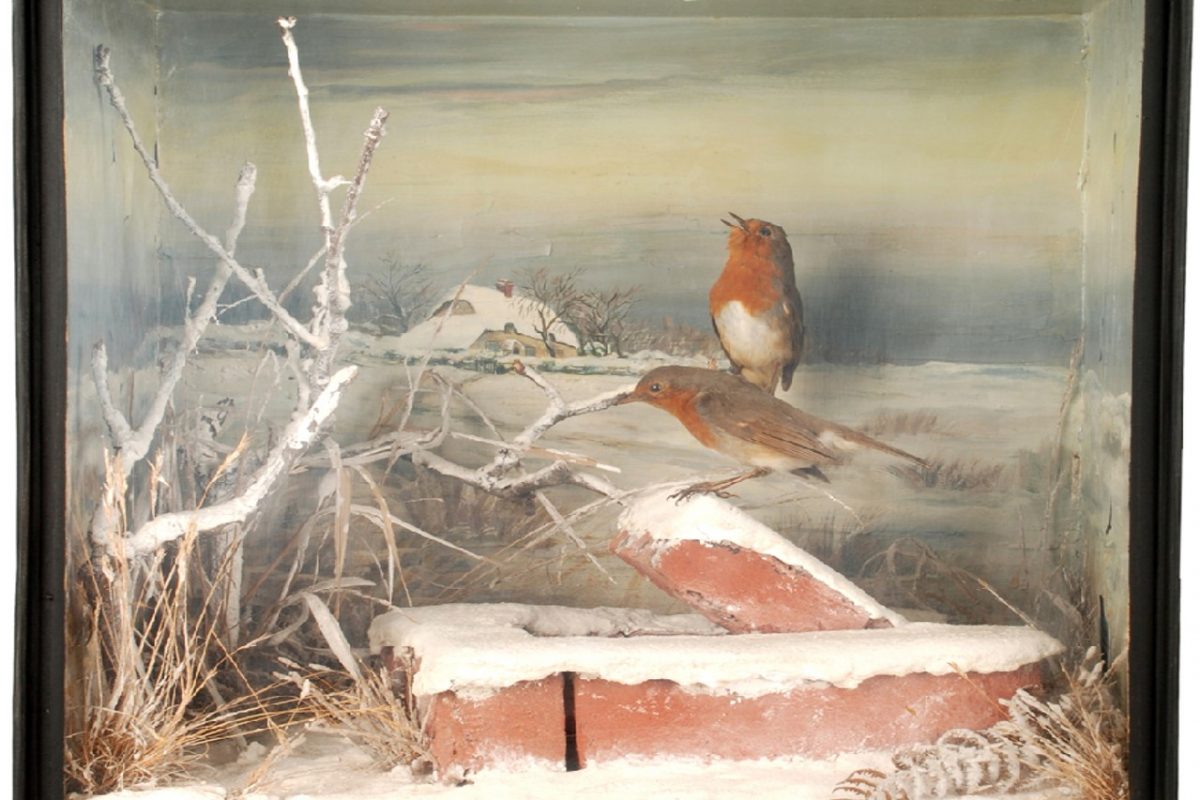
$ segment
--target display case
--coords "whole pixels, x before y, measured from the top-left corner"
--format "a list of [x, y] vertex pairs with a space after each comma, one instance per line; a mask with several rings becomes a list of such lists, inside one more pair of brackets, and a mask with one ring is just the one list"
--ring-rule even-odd
[[22, 555], [18, 782], [30, 796], [218, 783], [226, 796], [404, 792], [592, 796], [657, 796], [665, 781], [691, 796], [920, 797], [1162, 796], [1173, 787], [1183, 183], [1188, 4], [1129, 0], [488, 2], [65, 0], [19, 10]]

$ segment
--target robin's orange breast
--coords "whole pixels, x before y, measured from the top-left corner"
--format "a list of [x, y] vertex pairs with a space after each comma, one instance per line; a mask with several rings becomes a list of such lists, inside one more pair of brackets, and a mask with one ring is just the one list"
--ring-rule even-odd
[[659, 402], [660, 407], [674, 415], [700, 443], [712, 449], [718, 449], [717, 434], [709, 424], [698, 412], [694, 403], [696, 397], [694, 393], [686, 396], [666, 398]]
[[775, 274], [777, 268], [769, 261], [758, 258], [730, 258], [724, 270], [710, 290], [710, 312], [715, 318], [727, 303], [735, 301], [740, 302], [748, 313], [755, 315], [763, 313], [778, 305], [782, 297]]

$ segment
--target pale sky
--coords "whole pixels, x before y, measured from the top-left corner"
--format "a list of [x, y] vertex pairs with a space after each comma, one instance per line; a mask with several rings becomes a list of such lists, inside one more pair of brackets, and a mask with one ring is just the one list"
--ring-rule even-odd
[[[486, 260], [480, 280], [489, 281], [529, 266], [584, 267], [593, 283], [639, 283], [648, 294], [642, 312], [662, 310], [705, 325], [703, 297], [724, 262], [724, 212], [769, 219], [790, 232], [801, 290], [821, 298], [838, 280], [886, 281], [909, 275], [916, 308], [940, 280], [959, 293], [950, 311], [972, 319], [997, 311], [968, 307], [980, 283], [1019, 310], [1035, 306], [1055, 331], [1069, 327], [1075, 304], [1081, 212], [1078, 180], [1084, 132], [1084, 71], [1079, 18], [861, 20], [763, 19], [316, 18], [301, 20], [296, 32], [327, 173], [352, 170], [373, 106], [390, 110], [389, 132], [372, 170], [363, 208], [391, 201], [356, 230], [350, 256], [369, 269], [387, 249], [430, 265], [455, 282]], [[280, 283], [319, 241], [291, 87], [273, 19], [224, 14], [198, 20], [170, 12], [162, 18], [163, 59], [160, 158], [182, 195], [219, 226], [227, 218], [233, 178], [243, 158], [259, 164], [259, 187], [243, 248]], [[170, 233], [166, 241], [182, 264], [200, 248]]]

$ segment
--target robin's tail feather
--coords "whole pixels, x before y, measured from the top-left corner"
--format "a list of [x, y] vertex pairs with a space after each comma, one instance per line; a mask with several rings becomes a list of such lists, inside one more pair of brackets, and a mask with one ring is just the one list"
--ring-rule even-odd
[[911, 461], [919, 466], [927, 469], [929, 465], [927, 461], [917, 456], [899, 448], [889, 445], [865, 434], [859, 431], [851, 431], [852, 437], [858, 443], [889, 454]]
[[928, 468], [929, 465], [927, 461], [913, 454], [871, 438], [867, 437], [871, 446], [879, 450], [911, 461], [922, 468]]

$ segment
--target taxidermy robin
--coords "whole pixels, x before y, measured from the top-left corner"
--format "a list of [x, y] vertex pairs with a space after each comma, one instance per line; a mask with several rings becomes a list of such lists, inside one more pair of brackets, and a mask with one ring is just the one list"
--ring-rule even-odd
[[805, 335], [801, 297], [796, 286], [792, 253], [785, 231], [772, 223], [756, 219], [745, 220], [731, 213], [737, 224], [722, 220], [731, 230], [728, 240], [728, 258], [723, 271], [710, 290], [709, 303], [713, 325], [734, 372], [772, 395], [780, 383], [785, 391], [790, 388], [793, 372], [801, 357]]
[[656, 367], [642, 377], [636, 387], [617, 403], [645, 402], [673, 414], [700, 443], [754, 469], [726, 480], [698, 483], [672, 496], [681, 499], [696, 493], [712, 493], [725, 498], [733, 485], [778, 470], [829, 482], [821, 467], [841, 464], [856, 450], [873, 449], [926, 466], [925, 460], [842, 425], [808, 414], [728, 372], [678, 366]]

